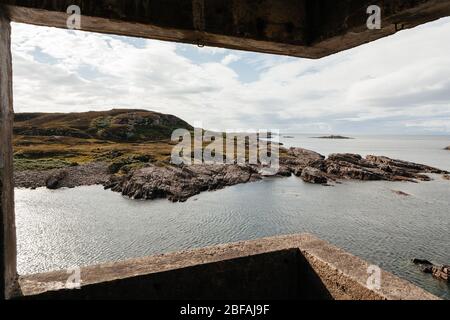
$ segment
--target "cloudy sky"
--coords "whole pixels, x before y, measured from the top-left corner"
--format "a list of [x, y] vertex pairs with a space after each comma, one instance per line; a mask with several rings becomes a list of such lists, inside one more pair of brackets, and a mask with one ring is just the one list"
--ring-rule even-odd
[[285, 132], [302, 133], [450, 134], [450, 18], [441, 20], [344, 52], [318, 60], [312, 60], [212, 48], [199, 48], [195, 46], [17, 24], [13, 24], [14, 99], [16, 112], [78, 112], [90, 110], [108, 110], [114, 108], [139, 108], [177, 115], [190, 123], [202, 122], [203, 127], [213, 129], [279, 129]]

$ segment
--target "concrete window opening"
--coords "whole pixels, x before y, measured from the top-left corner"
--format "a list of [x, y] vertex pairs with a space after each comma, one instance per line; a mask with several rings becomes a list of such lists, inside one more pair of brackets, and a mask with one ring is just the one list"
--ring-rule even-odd
[[[61, 271], [20, 277], [17, 273], [17, 252], [14, 205], [13, 160], [13, 88], [11, 46], [11, 21], [63, 28], [67, 27], [67, 7], [74, 2], [81, 5], [83, 17], [82, 30], [228, 48], [309, 58], [321, 58], [395, 33], [401, 29], [409, 28], [450, 15], [450, 1], [396, 1], [389, 5], [379, 1], [385, 15], [383, 23], [387, 26], [380, 31], [367, 30], [365, 19], [361, 20], [358, 16], [366, 17], [364, 5], [355, 5], [353, 1], [343, 1], [341, 5], [323, 1], [282, 1], [264, 0], [256, 13], [251, 0], [242, 1], [236, 6], [230, 6], [227, 1], [208, 2], [195, 0], [171, 1], [111, 1], [109, 8], [95, 6], [95, 1], [65, 1], [55, 2], [1, 0], [0, 5], [0, 240], [0, 298], [37, 299], [81, 299], [114, 298], [182, 299], [188, 297], [227, 299], [236, 297], [236, 292], [242, 294], [240, 298], [283, 299], [437, 299], [433, 295], [384, 271], [381, 275], [387, 285], [377, 289], [369, 289], [367, 284], [369, 264], [310, 235], [297, 235], [263, 239], [194, 250], [178, 253], [81, 268], [82, 284], [81, 290], [67, 290], [67, 272]], [[261, 279], [274, 279], [267, 283]]]

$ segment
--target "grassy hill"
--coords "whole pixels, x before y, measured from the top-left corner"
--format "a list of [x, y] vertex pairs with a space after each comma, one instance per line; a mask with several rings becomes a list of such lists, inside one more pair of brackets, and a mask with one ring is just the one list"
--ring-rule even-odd
[[77, 113], [23, 113], [15, 114], [14, 132], [16, 135], [29, 136], [59, 136], [86, 139], [96, 139], [113, 141], [118, 142], [140, 142], [170, 139], [172, 132], [176, 129], [181, 128], [192, 130], [192, 127], [186, 122], [174, 116], [165, 114], [142, 110], [113, 109], [109, 111]]
[[14, 119], [14, 151], [15, 169], [19, 171], [26, 170], [41, 170], [66, 167], [92, 162], [101, 161], [109, 163], [113, 168], [126, 166], [130, 167], [140, 165], [149, 161], [168, 162], [174, 143], [170, 141], [171, 135], [174, 130], [181, 128], [189, 130], [194, 130], [188, 123], [174, 116], [143, 110], [114, 109], [109, 111], [76, 113], [16, 113]]
[[[114, 109], [109, 111], [76, 113], [19, 113], [14, 116], [14, 163], [16, 171], [35, 170], [43, 170], [76, 166], [93, 162], [102, 162], [107, 163], [111, 173], [126, 172], [134, 168], [142, 166], [150, 162], [165, 165], [169, 164], [172, 150], [178, 142], [171, 141], [171, 135], [175, 129], [186, 129], [192, 132], [194, 128], [186, 122], [174, 116], [143, 110]], [[203, 148], [208, 145], [205, 141]]]

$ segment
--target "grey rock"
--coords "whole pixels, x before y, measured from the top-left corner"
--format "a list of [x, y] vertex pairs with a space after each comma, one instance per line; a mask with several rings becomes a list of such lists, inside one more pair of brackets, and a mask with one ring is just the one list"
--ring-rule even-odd
[[318, 169], [310, 167], [306, 167], [302, 172], [301, 177], [305, 182], [316, 184], [327, 184], [328, 180], [326, 174]]
[[46, 180], [46, 188], [54, 190], [60, 188], [61, 186], [60, 182], [67, 176], [67, 171], [63, 170], [61, 170], [54, 173], [50, 174]]
[[380, 180], [393, 181], [409, 181], [413, 182], [422, 181], [428, 181], [432, 179], [424, 173], [441, 174], [449, 174], [446, 171], [428, 166], [405, 161], [392, 159], [387, 157], [374, 156], [370, 155], [364, 159], [360, 155], [350, 154], [332, 154], [325, 160], [316, 162], [311, 165], [327, 174], [328, 179], [336, 180], [343, 179], [370, 181]]
[[412, 262], [417, 265], [421, 267], [422, 272], [429, 274], [430, 274], [437, 279], [442, 280], [449, 282], [450, 280], [450, 266], [448, 265], [436, 265], [431, 262], [427, 260], [421, 259], [413, 259]]
[[108, 182], [104, 184], [105, 189], [109, 189], [135, 199], [146, 199], [167, 198], [173, 202], [184, 201], [191, 197], [204, 191], [211, 191], [238, 184], [256, 181], [261, 179], [261, 175], [258, 172], [257, 168], [249, 166], [227, 165], [208, 165], [176, 166], [157, 166], [150, 163], [147, 167], [133, 171], [128, 175], [120, 177], [114, 176]]

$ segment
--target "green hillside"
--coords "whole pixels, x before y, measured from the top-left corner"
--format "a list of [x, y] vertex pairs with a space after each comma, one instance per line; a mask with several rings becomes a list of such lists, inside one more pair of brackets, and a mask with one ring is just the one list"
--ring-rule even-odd
[[114, 109], [109, 111], [77, 113], [23, 113], [15, 114], [14, 134], [24, 136], [51, 136], [70, 137], [84, 139], [96, 139], [120, 142], [140, 142], [170, 139], [171, 135], [173, 131], [180, 128], [192, 130], [192, 127], [186, 122], [172, 115], [163, 114], [150, 111], [140, 110]]
[[77, 113], [15, 113], [14, 134], [14, 156], [15, 170], [42, 170], [65, 167], [100, 161], [110, 164], [114, 171], [125, 166], [130, 167], [142, 165], [150, 161], [154, 162], [169, 163], [171, 151], [175, 143], [170, 140], [173, 131], [180, 128], [194, 130], [188, 123], [174, 116], [143, 110], [114, 109], [109, 111]]

